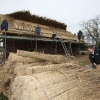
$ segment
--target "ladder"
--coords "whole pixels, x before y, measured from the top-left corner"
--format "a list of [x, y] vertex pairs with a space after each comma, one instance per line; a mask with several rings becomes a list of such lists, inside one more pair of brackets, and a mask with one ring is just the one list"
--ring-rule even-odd
[[60, 38], [60, 41], [62, 46], [65, 53], [66, 54], [68, 54], [68, 50], [63, 40], [63, 39]]

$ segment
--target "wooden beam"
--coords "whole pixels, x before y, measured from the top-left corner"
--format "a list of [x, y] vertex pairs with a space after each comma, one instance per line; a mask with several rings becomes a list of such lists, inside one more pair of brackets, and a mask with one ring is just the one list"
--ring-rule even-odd
[[55, 54], [57, 54], [57, 42], [55, 42]]
[[36, 35], [35, 44], [35, 50], [37, 53], [37, 37]]

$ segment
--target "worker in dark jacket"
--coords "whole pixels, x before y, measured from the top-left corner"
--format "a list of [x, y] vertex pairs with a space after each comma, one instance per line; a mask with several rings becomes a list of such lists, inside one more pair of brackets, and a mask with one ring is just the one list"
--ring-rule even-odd
[[100, 50], [98, 49], [94, 49], [93, 47], [89, 47], [88, 50], [88, 51], [90, 54], [89, 53], [89, 58], [92, 64], [92, 68], [96, 68], [100, 63]]
[[40, 35], [41, 31], [41, 29], [39, 25], [38, 25], [35, 30], [36, 34], [39, 35]]
[[8, 31], [8, 23], [6, 19], [5, 18], [1, 24], [1, 30], [4, 30], [5, 28], [5, 31]]

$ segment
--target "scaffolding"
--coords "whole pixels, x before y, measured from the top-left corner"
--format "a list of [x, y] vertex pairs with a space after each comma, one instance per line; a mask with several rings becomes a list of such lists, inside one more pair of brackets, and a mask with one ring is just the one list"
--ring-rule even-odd
[[[49, 42], [50, 42], [54, 43], [55, 47], [55, 54], [57, 54], [57, 47], [58, 49], [57, 44], [60, 43], [61, 43], [62, 46], [65, 53], [65, 54], [69, 54], [69, 52], [72, 56], [72, 46], [71, 48], [72, 43], [79, 43], [79, 44], [84, 42], [80, 42], [80, 43], [76, 41], [73, 41], [69, 40], [71, 41], [67, 40], [59, 39], [54, 39], [54, 40], [50, 38], [45, 38], [43, 37], [37, 38], [36, 34], [35, 36], [29, 36], [29, 37], [24, 35], [23, 37], [23, 35], [19, 37], [20, 36], [8, 36], [7, 37], [6, 32], [5, 30], [4, 35], [1, 35], [0, 38], [1, 39], [5, 40], [4, 41], [3, 46], [1, 52], [2, 52], [4, 56], [3, 57], [4, 60], [3, 59], [2, 62], [4, 61], [5, 62], [6, 60], [6, 51], [7, 53], [6, 48], [6, 39], [20, 40], [28, 40], [32, 42], [33, 41], [35, 41], [35, 52], [37, 52], [38, 45], [38, 41]], [[67, 48], [65, 43], [69, 43], [69, 47]]]
[[[73, 35], [67, 35], [61, 34], [57, 32], [56, 35], [57, 33], [57, 37], [54, 39], [50, 38], [52, 37], [52, 34], [50, 33], [41, 32], [41, 33], [38, 37], [36, 34], [34, 30], [27, 30], [27, 31], [23, 29], [20, 29], [18, 22], [16, 23], [15, 21], [15, 26], [19, 26], [16, 28], [12, 28], [11, 26], [13, 25], [10, 25], [10, 29], [8, 31], [2, 30], [4, 31], [1, 31], [0, 39], [4, 40], [3, 41], [3, 56], [5, 62], [6, 60], [6, 52], [8, 52], [6, 49], [6, 39], [20, 40], [24, 40], [33, 41], [35, 42], [35, 52], [37, 52], [38, 45], [38, 41], [46, 42], [50, 42], [54, 43], [55, 47], [55, 54], [57, 54], [57, 47], [58, 49], [57, 44], [60, 43], [61, 43], [63, 50], [65, 53], [66, 54], [70, 54], [68, 53], [72, 54], [72, 46], [71, 48], [72, 43], [80, 43], [78, 42], [77, 42], [75, 36]], [[69, 45], [67, 49], [66, 43], [69, 43]], [[83, 43], [85, 42], [80, 42]]]

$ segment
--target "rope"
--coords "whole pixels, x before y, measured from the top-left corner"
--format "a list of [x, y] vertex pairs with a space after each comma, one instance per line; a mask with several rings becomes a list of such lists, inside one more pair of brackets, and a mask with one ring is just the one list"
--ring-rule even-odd
[[30, 39], [31, 45], [31, 47], [33, 47], [32, 42]]
[[42, 87], [46, 96], [47, 96], [48, 100], [50, 100], [50, 99], [49, 95], [48, 95], [46, 90], [42, 82], [34, 75], [34, 76], [38, 81]]
[[16, 49], [14, 44], [14, 40], [12, 40], [12, 44], [14, 48], [15, 49]]
[[[44, 87], [43, 83], [34, 75], [34, 77], [38, 80], [44, 91], [45, 95], [47, 96], [48, 99], [49, 100], [53, 99], [52, 98], [50, 99], [49, 95], [47, 93], [46, 89], [45, 89], [45, 87]], [[66, 80], [67, 81], [67, 78], [66, 75], [64, 74], [64, 72], [58, 70], [54, 70], [54, 71], [56, 71], [63, 74], [66, 77], [62, 79], [60, 79], [60, 81]], [[65, 88], [67, 86], [67, 84], [66, 85], [64, 85], [62, 89]], [[68, 90], [66, 90], [64, 92], [68, 91]], [[63, 93], [57, 94], [59, 95]], [[55, 98], [55, 96], [53, 98]], [[69, 89], [69, 90], [71, 90]], [[53, 71], [53, 70], [52, 70]], [[59, 88], [58, 89], [59, 89]]]

